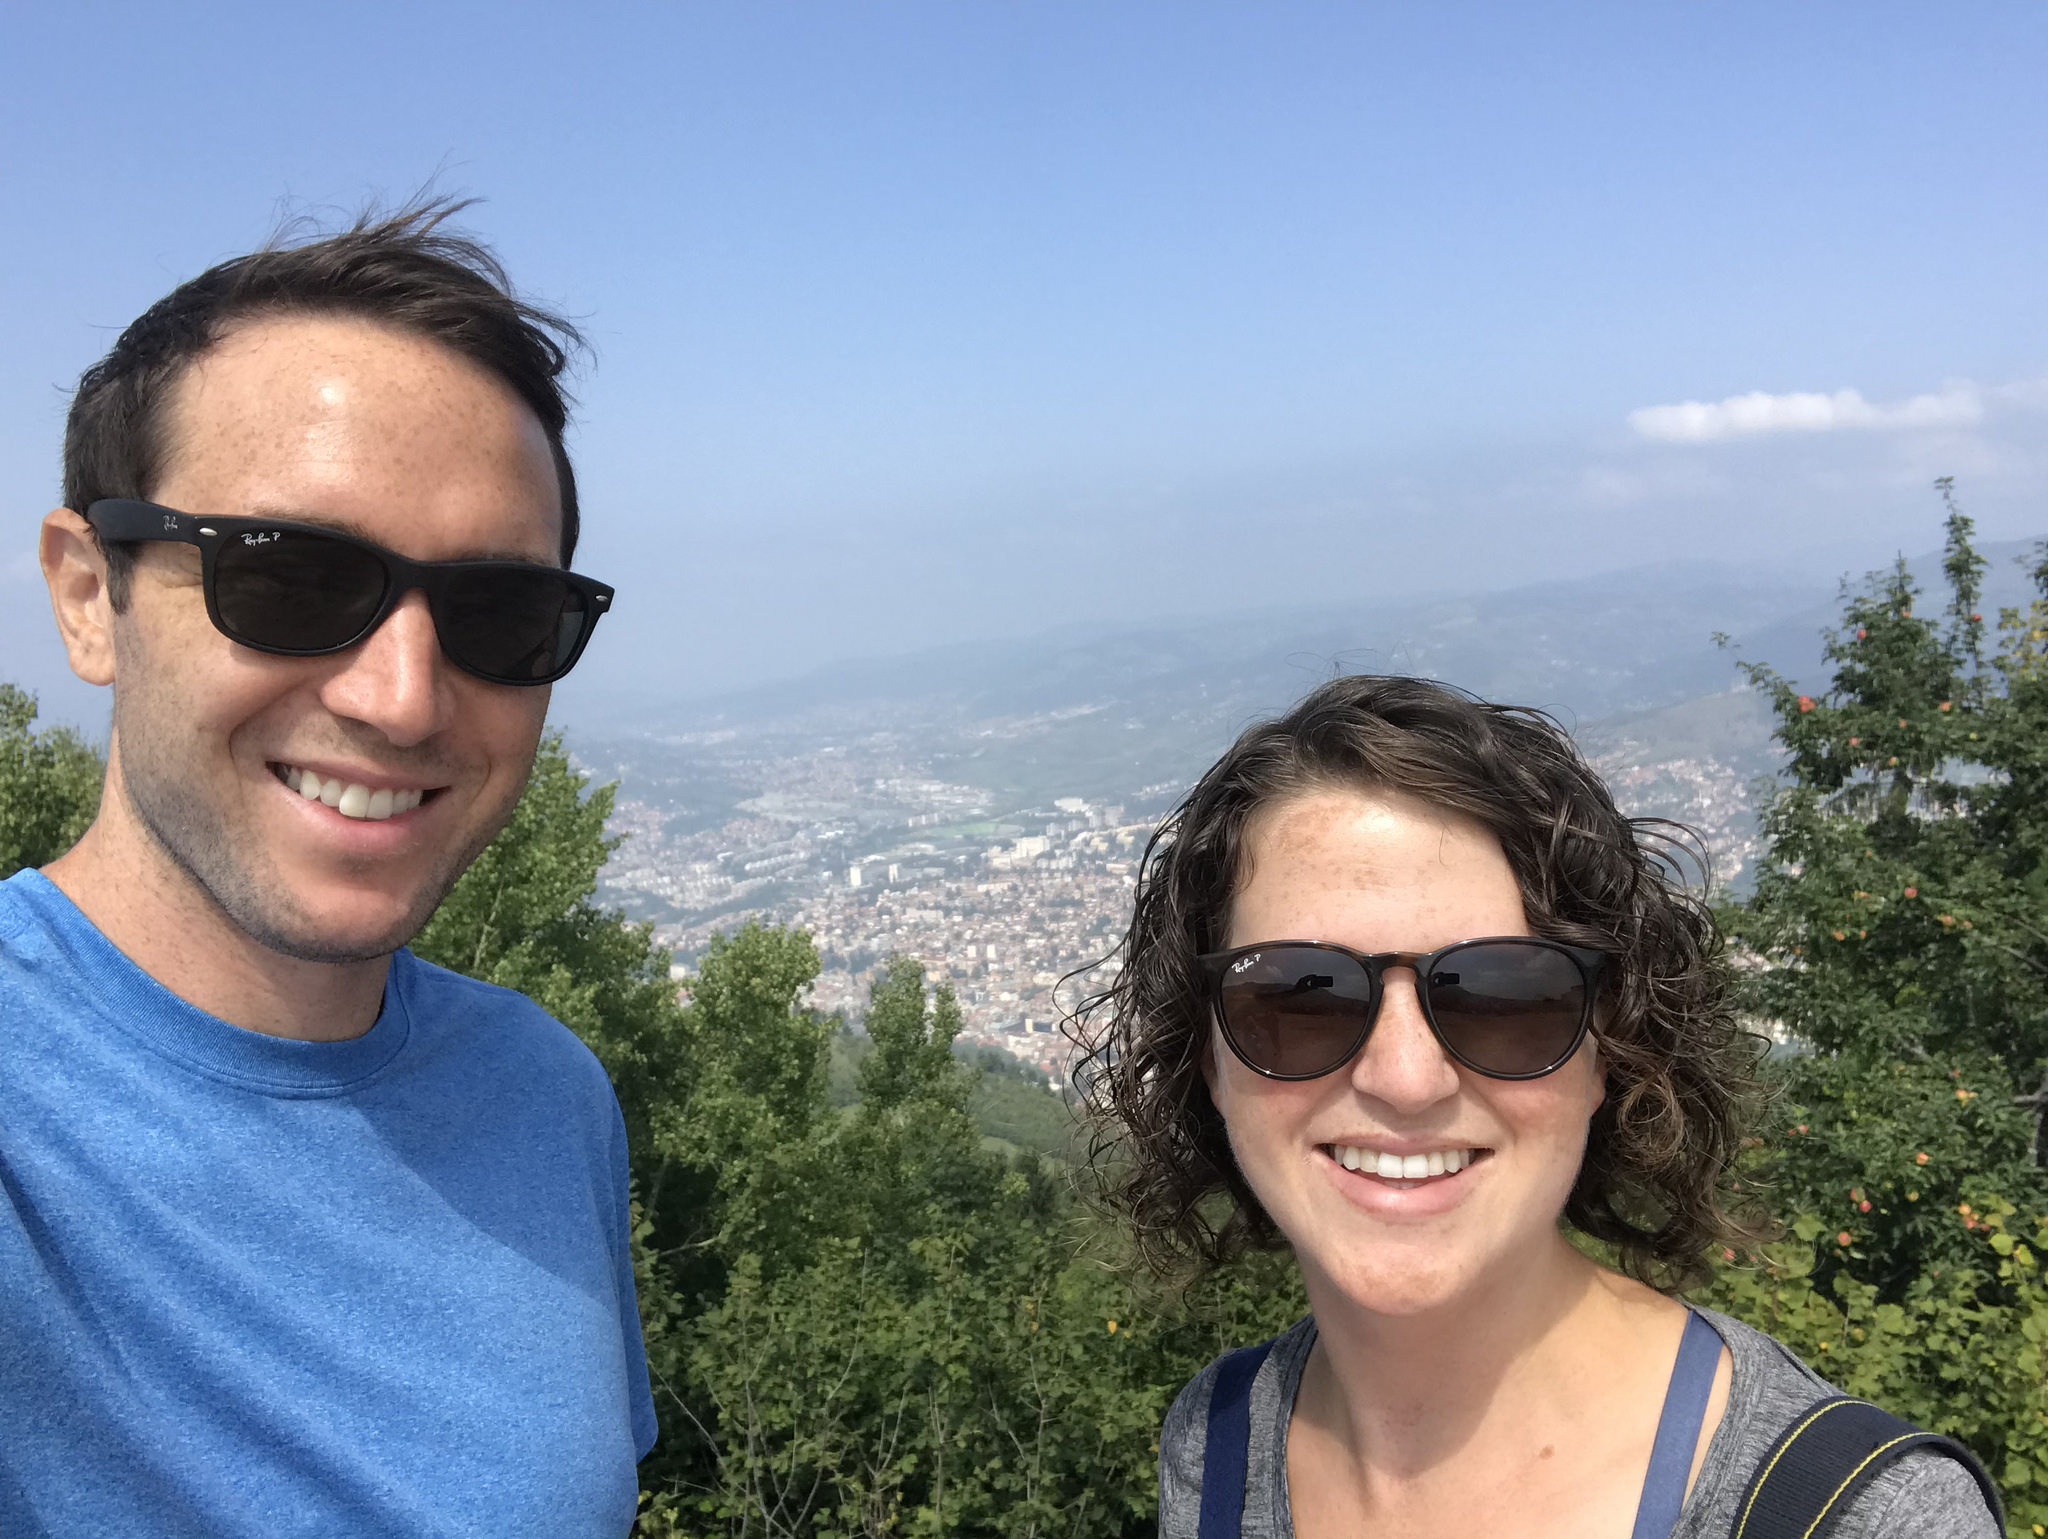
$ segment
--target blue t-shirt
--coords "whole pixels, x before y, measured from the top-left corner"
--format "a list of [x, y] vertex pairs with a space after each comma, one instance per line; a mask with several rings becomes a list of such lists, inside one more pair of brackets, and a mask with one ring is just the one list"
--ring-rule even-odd
[[628, 1254], [627, 1165], [621, 1114], [601, 1066], [570, 1032], [525, 999], [396, 953], [377, 1023], [352, 1041], [302, 1043], [242, 1030], [182, 1002], [127, 959], [42, 875], [27, 870], [0, 884], [0, 1535], [282, 1536], [625, 1535], [637, 1504], [636, 1463], [656, 1437]]

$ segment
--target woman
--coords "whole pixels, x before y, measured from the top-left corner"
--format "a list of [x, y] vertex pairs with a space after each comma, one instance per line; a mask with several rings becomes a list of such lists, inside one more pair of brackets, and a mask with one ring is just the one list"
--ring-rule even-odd
[[[1413, 679], [1350, 677], [1324, 685], [1281, 719], [1251, 728], [1187, 796], [1149, 848], [1118, 980], [1089, 1007], [1098, 1109], [1109, 1121], [1112, 1195], [1157, 1265], [1213, 1264], [1248, 1246], [1291, 1246], [1313, 1314], [1261, 1350], [1218, 1359], [1181, 1393], [1160, 1436], [1160, 1533], [1181, 1536], [1705, 1536], [1731, 1533], [1763, 1456], [1831, 1388], [1771, 1338], [1663, 1292], [1696, 1277], [1706, 1249], [1738, 1233], [1722, 1206], [1753, 1050], [1726, 1000], [1711, 916], [1628, 820], [1555, 722]], [[1836, 1503], [1834, 1534], [1977, 1537], [2000, 1530], [1968, 1466], [1914, 1446]], [[1605, 1244], [1623, 1270], [1592, 1261], [1567, 1230]]]

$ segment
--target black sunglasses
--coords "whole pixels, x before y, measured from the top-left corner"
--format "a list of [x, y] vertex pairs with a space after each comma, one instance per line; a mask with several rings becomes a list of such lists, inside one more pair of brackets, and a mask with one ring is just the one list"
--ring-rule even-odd
[[573, 667], [614, 595], [612, 587], [541, 563], [503, 560], [416, 562], [354, 536], [288, 521], [239, 517], [203, 518], [144, 501], [106, 498], [90, 505], [84, 516], [106, 541], [170, 541], [195, 545], [201, 550], [205, 604], [213, 625], [230, 639], [256, 650], [284, 656], [321, 656], [346, 650], [369, 637], [410, 589], [423, 589], [443, 652], [456, 666], [488, 682], [537, 686], [557, 681]]
[[1497, 1079], [1534, 1079], [1555, 1071], [1574, 1055], [1589, 1028], [1605, 953], [1533, 937], [1467, 939], [1429, 953], [1361, 953], [1323, 941], [1278, 941], [1202, 956], [1217, 1019], [1233, 1053], [1256, 1073], [1278, 1080], [1310, 1080], [1342, 1069], [1363, 1048], [1379, 1013], [1388, 966], [1413, 968], [1422, 1012], [1437, 1041], [1453, 1059], [1480, 1074]]

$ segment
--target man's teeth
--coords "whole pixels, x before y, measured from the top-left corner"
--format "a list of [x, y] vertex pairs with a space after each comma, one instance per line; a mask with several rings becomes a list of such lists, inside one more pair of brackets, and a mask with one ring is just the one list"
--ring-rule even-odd
[[338, 778], [323, 779], [317, 773], [287, 766], [282, 777], [285, 783], [307, 800], [317, 800], [352, 819], [383, 820], [418, 807], [426, 793], [421, 789], [371, 789], [359, 783], [347, 783]]
[[1419, 1154], [1399, 1155], [1360, 1146], [1331, 1146], [1332, 1157], [1347, 1169], [1390, 1179], [1415, 1180], [1456, 1173], [1473, 1163], [1479, 1151], [1472, 1149], [1448, 1149]]

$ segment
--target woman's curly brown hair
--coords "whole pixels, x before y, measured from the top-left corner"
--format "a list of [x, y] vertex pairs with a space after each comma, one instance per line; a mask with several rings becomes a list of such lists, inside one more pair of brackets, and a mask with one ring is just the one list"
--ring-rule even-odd
[[[1345, 676], [1321, 686], [1281, 717], [1248, 728], [1153, 833], [1142, 862], [1131, 924], [1117, 951], [1122, 970], [1067, 1023], [1086, 1056], [1076, 1076], [1096, 1125], [1092, 1159], [1105, 1199], [1134, 1229], [1141, 1255], [1163, 1275], [1216, 1265], [1247, 1248], [1273, 1248], [1284, 1242], [1239, 1173], [1200, 1070], [1211, 1021], [1198, 956], [1225, 946], [1230, 904], [1243, 873], [1247, 827], [1266, 806], [1330, 786], [1398, 791], [1478, 822], [1496, 836], [1517, 878], [1533, 933], [1613, 955], [1594, 1027], [1606, 1088], [1564, 1216], [1578, 1230], [1613, 1247], [1626, 1272], [1656, 1286], [1676, 1289], [1700, 1278], [1709, 1246], [1750, 1232], [1730, 1210], [1731, 1183], [1759, 1042], [1739, 1025], [1729, 996], [1720, 936], [1710, 910], [1682, 881], [1688, 867], [1707, 874], [1699, 838], [1678, 824], [1625, 816], [1559, 724], [1535, 710], [1489, 704], [1437, 683], [1404, 677]], [[1232, 1210], [1219, 1223], [1217, 1192]]]

